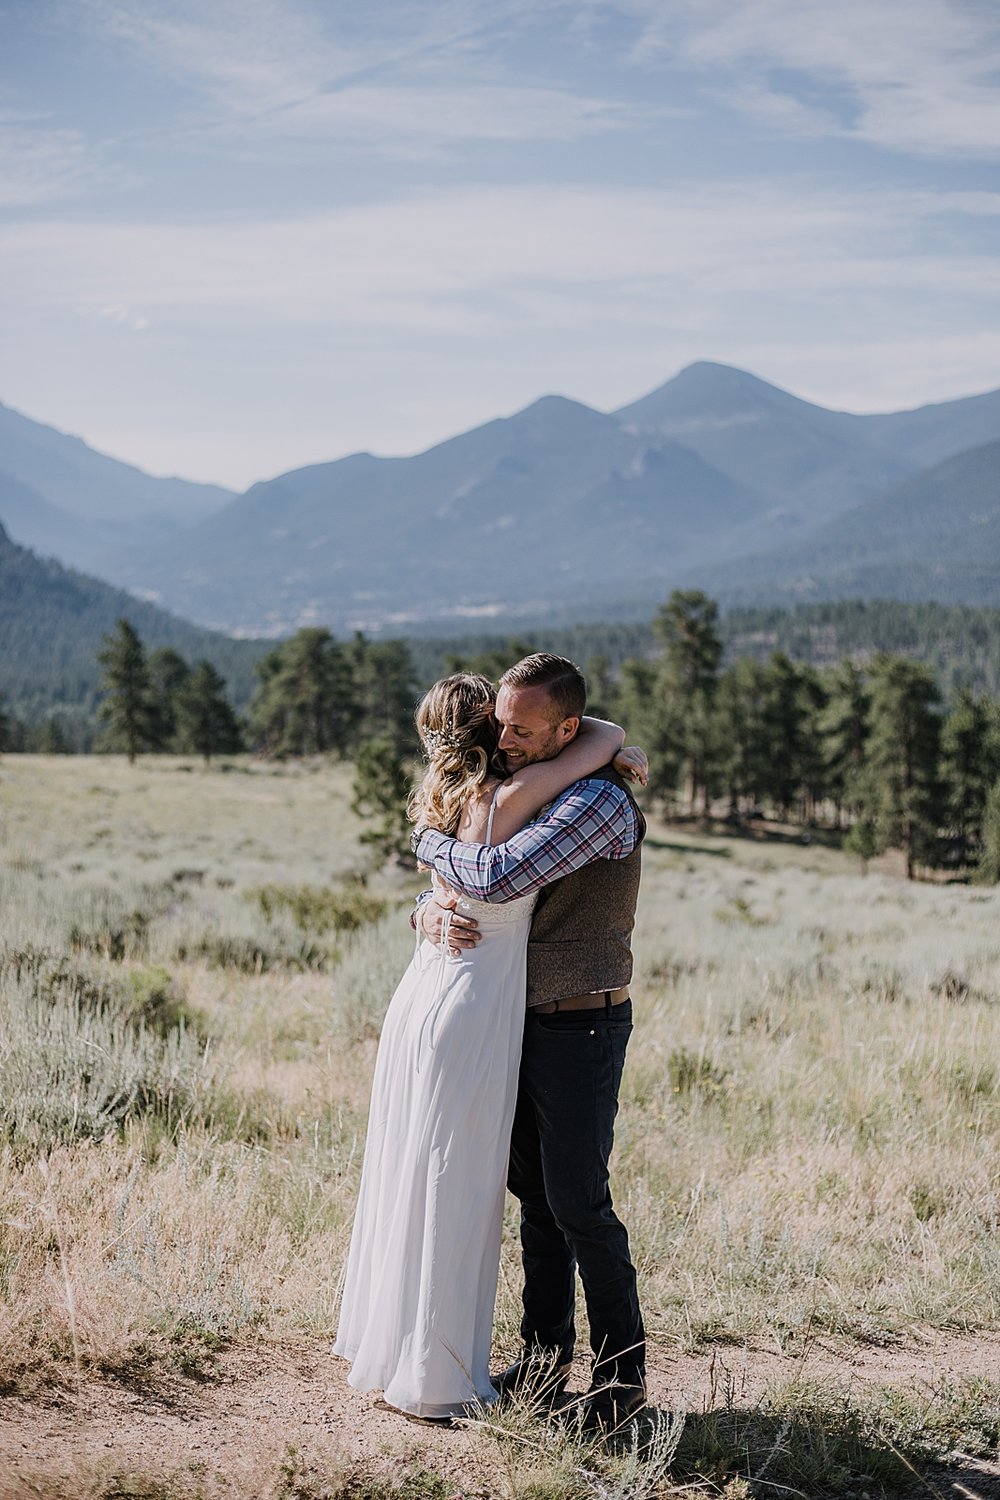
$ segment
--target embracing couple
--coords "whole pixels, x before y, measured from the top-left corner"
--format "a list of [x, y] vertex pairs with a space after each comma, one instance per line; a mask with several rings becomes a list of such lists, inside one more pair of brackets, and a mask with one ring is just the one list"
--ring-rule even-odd
[[[555, 1400], [565, 1386], [575, 1344], [575, 1271], [581, 1272], [593, 1352], [591, 1388], [578, 1409], [584, 1430], [611, 1430], [645, 1402], [644, 1335], [627, 1235], [611, 1204], [608, 1170], [621, 1074], [632, 1024], [628, 987], [644, 819], [627, 786], [646, 779], [645, 755], [624, 745], [621, 728], [584, 716], [586, 689], [580, 670], [562, 657], [539, 653], [510, 667], [495, 690], [485, 677], [461, 673], [436, 683], [418, 706], [417, 726], [428, 767], [412, 802], [414, 852], [434, 877], [415, 914], [416, 951], [386, 1014], [376, 1065], [361, 1188], [348, 1261], [335, 1352], [352, 1361], [349, 1381], [358, 1390], [383, 1389], [386, 1404], [412, 1417], [442, 1421], [521, 1391]], [[521, 1356], [492, 1381], [488, 1366], [499, 1261], [505, 1179], [520, 1203], [524, 1281]]]

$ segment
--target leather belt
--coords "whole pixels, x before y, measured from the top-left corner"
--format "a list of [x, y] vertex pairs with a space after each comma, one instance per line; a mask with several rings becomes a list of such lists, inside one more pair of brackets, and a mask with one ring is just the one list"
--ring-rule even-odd
[[561, 1013], [584, 1010], [606, 1010], [621, 1004], [629, 999], [629, 990], [627, 985], [618, 989], [577, 995], [535, 1005], [529, 1008], [529, 1013], [540, 1014]]

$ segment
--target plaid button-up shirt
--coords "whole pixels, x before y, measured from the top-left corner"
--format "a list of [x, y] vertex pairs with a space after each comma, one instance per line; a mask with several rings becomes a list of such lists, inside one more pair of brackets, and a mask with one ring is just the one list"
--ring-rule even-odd
[[459, 842], [435, 830], [424, 829], [413, 847], [420, 862], [431, 867], [454, 888], [474, 899], [502, 903], [531, 893], [598, 859], [625, 859], [635, 850], [638, 837], [637, 821], [629, 798], [614, 782], [597, 779], [581, 779], [561, 794], [537, 820], [519, 831], [503, 844], [492, 846]]

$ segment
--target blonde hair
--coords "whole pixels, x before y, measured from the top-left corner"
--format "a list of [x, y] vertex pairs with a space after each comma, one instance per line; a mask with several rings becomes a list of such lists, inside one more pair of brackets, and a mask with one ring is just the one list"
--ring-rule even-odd
[[487, 678], [477, 674], [459, 673], [434, 683], [421, 701], [416, 712], [416, 725], [427, 763], [425, 774], [408, 802], [409, 819], [454, 836], [465, 804], [480, 790], [491, 775], [491, 760], [497, 748], [497, 733], [492, 714], [496, 692]]

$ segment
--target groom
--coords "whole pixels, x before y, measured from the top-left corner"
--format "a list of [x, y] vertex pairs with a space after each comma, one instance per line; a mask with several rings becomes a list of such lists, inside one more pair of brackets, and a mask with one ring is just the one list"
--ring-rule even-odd
[[[586, 1300], [593, 1353], [593, 1380], [581, 1412], [585, 1429], [609, 1431], [645, 1404], [645, 1340], [627, 1234], [612, 1206], [608, 1171], [621, 1076], [632, 1023], [628, 986], [632, 971], [631, 944], [645, 822], [624, 781], [611, 766], [570, 786], [537, 820], [498, 847], [464, 844], [426, 827], [414, 833], [414, 853], [455, 888], [479, 900], [502, 902], [539, 890], [527, 950], [527, 1014], [507, 1185], [521, 1203], [521, 1237], [524, 1274], [523, 1355], [493, 1383], [504, 1393], [539, 1387], [554, 1395], [564, 1388], [574, 1351], [575, 1267], [579, 1267]], [[587, 696], [584, 679], [572, 661], [539, 653], [514, 664], [500, 680], [495, 709], [500, 751], [507, 770], [554, 757], [576, 734]], [[419, 907], [417, 921], [431, 942], [441, 942], [445, 906], [433, 896]], [[451, 946], [473, 947], [480, 937], [476, 922], [453, 911], [448, 939]]]

